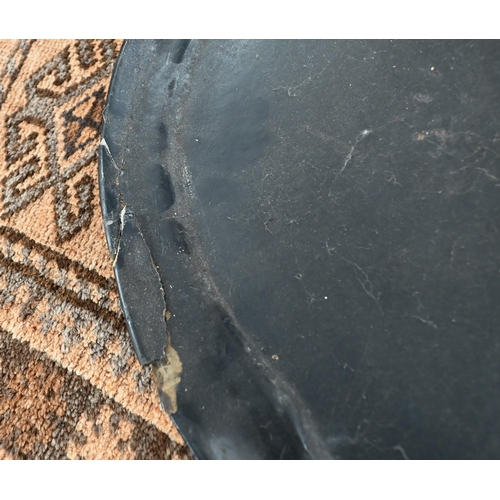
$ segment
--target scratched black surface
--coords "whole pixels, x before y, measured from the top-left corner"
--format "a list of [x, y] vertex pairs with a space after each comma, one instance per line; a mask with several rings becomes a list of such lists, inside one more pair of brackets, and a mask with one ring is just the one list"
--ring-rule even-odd
[[[140, 304], [158, 297], [158, 277], [148, 269], [153, 261], [164, 288], [165, 305], [174, 314], [167, 327], [183, 365], [174, 420], [199, 458], [500, 458], [500, 348], [499, 331], [500, 268], [498, 223], [500, 212], [500, 128], [500, 71], [498, 42], [436, 41], [199, 41], [126, 42], [112, 82], [103, 135], [108, 148], [101, 147], [101, 197], [110, 251], [115, 252], [120, 238], [119, 197], [137, 222], [147, 250], [119, 257], [123, 277], [119, 283], [132, 334], [140, 337], [142, 324], [150, 330], [152, 314]], [[141, 363], [153, 362], [166, 341], [164, 329], [155, 340], [135, 343]], [[135, 286], [142, 275], [151, 275], [150, 286]]]

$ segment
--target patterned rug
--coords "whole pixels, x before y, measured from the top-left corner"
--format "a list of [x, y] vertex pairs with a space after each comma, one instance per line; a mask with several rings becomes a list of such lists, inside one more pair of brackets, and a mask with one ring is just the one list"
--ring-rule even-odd
[[120, 308], [110, 259], [105, 241], [99, 203], [97, 173], [97, 155], [103, 108], [110, 79], [121, 41], [105, 40], [9, 40], [0, 42], [0, 459], [183, 459], [192, 457], [168, 416], [161, 408], [149, 370], [139, 366], [132, 349]]

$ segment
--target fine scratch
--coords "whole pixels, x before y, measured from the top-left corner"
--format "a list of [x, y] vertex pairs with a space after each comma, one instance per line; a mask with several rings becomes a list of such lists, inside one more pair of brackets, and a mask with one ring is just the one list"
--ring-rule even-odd
[[289, 87], [281, 86], [271, 89], [274, 91], [280, 90], [281, 89], [286, 90], [288, 96], [291, 97], [296, 97], [299, 95], [296, 93], [294, 93], [296, 90], [308, 83], [312, 80], [312, 76], [308, 76], [304, 81], [297, 85], [293, 87]]
[[299, 94], [294, 92], [298, 89], [299, 89], [309, 83], [315, 78], [319, 76], [325, 71], [326, 67], [324, 69], [319, 72], [313, 75], [310, 75], [297, 85], [292, 87], [281, 86], [275, 87], [277, 88], [272, 88], [273, 91], [281, 90], [285, 90], [286, 91], [288, 96], [291, 97], [295, 97], [299, 96]]
[[458, 237], [456, 241], [452, 244], [452, 247], [450, 253], [450, 263], [451, 265], [454, 261], [455, 257], [455, 252], [457, 245], [461, 238], [462, 237]]
[[344, 160], [343, 164], [341, 168], [332, 181], [332, 185], [337, 181], [344, 171], [349, 163], [351, 162], [354, 151], [357, 145], [366, 137], [372, 133], [372, 130], [364, 129], [357, 137], [349, 152], [346, 156]]
[[500, 181], [500, 179], [490, 173], [487, 169], [483, 168], [476, 167], [478, 168], [475, 169], [482, 172], [486, 175], [485, 176], [491, 179], [496, 181]]
[[410, 460], [409, 458], [402, 447], [399, 445], [397, 445], [393, 447], [393, 449], [399, 451], [402, 455], [405, 460]]
[[387, 451], [393, 449], [391, 450], [399, 451], [404, 459], [406, 460], [410, 460], [410, 459], [401, 445], [397, 445], [390, 447], [382, 447], [378, 446], [374, 443], [373, 443], [366, 439], [364, 439], [364, 442], [373, 447], [381, 451]]
[[360, 273], [362, 273], [364, 279], [362, 281], [355, 270], [356, 277], [358, 281], [367, 295], [375, 301], [380, 309], [379, 301], [381, 293], [378, 292], [366, 273], [357, 263], [350, 261], [344, 257], [338, 254], [343, 260], [349, 263], [355, 267]]
[[[346, 262], [354, 266], [355, 270], [354, 270], [357, 280], [360, 284], [367, 295], [375, 301], [381, 312], [382, 310], [379, 301], [381, 294], [382, 293], [378, 291], [370, 280], [366, 272], [356, 263], [349, 260], [341, 255], [336, 251], [336, 247], [329, 247], [328, 242], [326, 242], [326, 247], [328, 255], [336, 254]], [[359, 273], [361, 273], [361, 277], [360, 278]]]
[[411, 318], [415, 319], [430, 327], [434, 329], [438, 329], [438, 327], [433, 321], [425, 319], [419, 316], [416, 316], [412, 315]]

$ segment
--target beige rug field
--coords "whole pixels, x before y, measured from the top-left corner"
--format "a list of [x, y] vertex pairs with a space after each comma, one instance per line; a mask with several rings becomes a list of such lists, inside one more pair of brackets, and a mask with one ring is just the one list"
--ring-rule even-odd
[[99, 204], [97, 173], [97, 156], [103, 110], [112, 69], [122, 42], [114, 40], [9, 40], [0, 42], [0, 459], [131, 459], [190, 458], [190, 454], [168, 416], [162, 409], [148, 370], [139, 365], [132, 350], [120, 308], [110, 258], [106, 246]]

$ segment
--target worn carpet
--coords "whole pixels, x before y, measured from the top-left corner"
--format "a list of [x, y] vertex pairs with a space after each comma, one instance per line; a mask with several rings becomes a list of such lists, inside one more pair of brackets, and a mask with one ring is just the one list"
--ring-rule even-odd
[[149, 371], [138, 364], [132, 349], [120, 308], [109, 254], [106, 246], [99, 204], [97, 173], [97, 156], [103, 108], [112, 71], [121, 43], [113, 40], [9, 40], [0, 42], [0, 459], [183, 459], [192, 457], [171, 421], [161, 407]]

